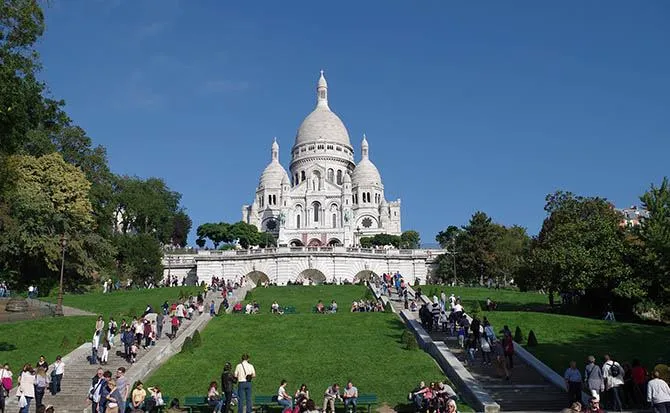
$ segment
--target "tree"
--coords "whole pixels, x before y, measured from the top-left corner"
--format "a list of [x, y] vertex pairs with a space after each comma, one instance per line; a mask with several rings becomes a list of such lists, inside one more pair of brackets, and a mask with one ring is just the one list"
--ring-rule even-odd
[[452, 248], [456, 240], [461, 233], [462, 232], [460, 228], [453, 225], [449, 225], [444, 231], [440, 231], [436, 236], [436, 240], [442, 249], [447, 249]]
[[381, 233], [383, 234], [377, 234], [372, 237], [364, 237], [360, 238], [359, 243], [363, 248], [370, 248], [374, 246], [377, 247], [390, 245], [396, 248], [399, 248], [401, 240], [400, 241], [400, 236]]
[[484, 212], [478, 211], [471, 218], [468, 224], [463, 227], [463, 231], [458, 240], [459, 247], [458, 266], [458, 270], [462, 278], [471, 282], [478, 280], [479, 284], [483, 284], [485, 275], [495, 275], [495, 249], [500, 232], [500, 227], [492, 222], [491, 218], [487, 216]]
[[192, 226], [192, 222], [190, 218], [184, 210], [180, 210], [174, 215], [173, 220], [173, 230], [170, 239], [173, 246], [185, 247], [187, 243], [188, 234]]
[[400, 248], [405, 249], [416, 249], [420, 248], [420, 236], [418, 232], [413, 230], [408, 230], [401, 233], [400, 239]]
[[259, 234], [257, 226], [240, 221], [231, 226], [230, 232], [230, 236], [232, 240], [237, 240], [242, 247], [246, 249], [250, 246], [259, 244]]
[[277, 243], [275, 238], [273, 234], [266, 232], [260, 232], [258, 238], [258, 243], [259, 247], [265, 248], [268, 247], [276, 247]]
[[620, 226], [621, 216], [606, 199], [595, 197], [581, 197], [568, 192], [560, 191], [547, 196], [545, 210], [548, 214], [531, 252], [530, 263], [537, 286], [547, 289], [549, 293], [585, 291], [592, 311], [601, 312], [614, 296], [629, 297], [645, 293], [637, 285], [627, 282], [632, 270], [624, 261], [625, 234]]
[[150, 234], [138, 233], [140, 234], [116, 234], [113, 238], [114, 244], [117, 250], [116, 259], [120, 278], [130, 278], [136, 283], [152, 282], [156, 284], [163, 278], [163, 267], [162, 263], [163, 251], [160, 243], [155, 237]]
[[500, 233], [495, 242], [495, 265], [496, 273], [502, 277], [502, 281], [505, 286], [510, 279], [516, 279], [517, 277], [527, 264], [527, 258], [530, 250], [531, 240], [527, 233], [525, 228], [516, 225], [511, 227], [499, 226]]
[[648, 210], [648, 217], [642, 219], [638, 233], [630, 237], [637, 241], [634, 250], [642, 254], [636, 264], [636, 273], [645, 279], [650, 299], [656, 303], [665, 306], [670, 305], [670, 287], [667, 282], [670, 277], [670, 183], [666, 176], [658, 187], [652, 184], [649, 190], [640, 197], [644, 209]]
[[48, 289], [57, 283], [55, 275], [59, 270], [61, 259], [61, 237], [65, 236], [67, 240], [67, 280], [71, 283], [88, 278], [100, 269], [100, 263], [108, 262], [113, 251], [110, 244], [95, 233], [95, 221], [89, 197], [90, 184], [79, 169], [65, 162], [59, 154], [55, 153], [37, 158], [24, 155], [9, 156], [7, 166], [10, 182], [5, 192], [6, 202], [0, 225], [0, 256], [5, 267], [5, 272], [13, 274], [19, 278], [12, 280], [21, 285], [37, 282]]

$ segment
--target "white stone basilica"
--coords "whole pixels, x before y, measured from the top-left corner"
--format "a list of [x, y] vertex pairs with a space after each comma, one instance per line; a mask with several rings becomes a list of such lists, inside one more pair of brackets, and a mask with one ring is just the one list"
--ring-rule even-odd
[[298, 130], [293, 148], [289, 175], [279, 162], [279, 146], [276, 140], [272, 143], [271, 161], [261, 175], [254, 202], [242, 208], [242, 220], [257, 226], [260, 231], [270, 232], [276, 235], [280, 246], [321, 246], [332, 245], [355, 246], [360, 238], [381, 233], [401, 235], [400, 200], [387, 202], [384, 195], [384, 188], [379, 171], [369, 158], [369, 145], [364, 134], [361, 146], [361, 159], [358, 164], [354, 164], [354, 150], [350, 142], [348, 131], [340, 119], [330, 108], [328, 102], [328, 86], [322, 70], [318, 83], [316, 108], [304, 119]]

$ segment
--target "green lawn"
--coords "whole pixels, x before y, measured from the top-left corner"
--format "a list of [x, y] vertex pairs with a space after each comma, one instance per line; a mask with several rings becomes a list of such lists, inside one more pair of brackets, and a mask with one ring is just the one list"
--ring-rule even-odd
[[[164, 287], [155, 289], [145, 289], [123, 290], [113, 292], [105, 294], [99, 292], [80, 294], [65, 294], [63, 301], [64, 305], [88, 311], [99, 315], [103, 315], [106, 321], [109, 316], [114, 316], [119, 322], [121, 317], [131, 317], [135, 315], [141, 315], [149, 303], [156, 311], [166, 300], [171, 303], [178, 299], [182, 291], [185, 294], [196, 294], [201, 291], [201, 287]], [[58, 297], [47, 297], [43, 300], [55, 303]]]
[[[432, 358], [421, 350], [405, 350], [400, 343], [400, 337], [405, 328], [397, 316], [389, 313], [349, 313], [348, 308], [352, 300], [360, 298], [365, 294], [365, 288], [354, 286], [307, 286], [257, 288], [249, 296], [261, 303], [262, 313], [255, 315], [227, 315], [213, 319], [202, 334], [202, 347], [196, 348], [192, 355], [178, 354], [161, 367], [147, 382], [151, 385], [160, 385], [165, 394], [182, 398], [186, 395], [205, 395], [210, 381], [219, 381], [224, 362], [229, 361], [235, 366], [243, 353], [248, 352], [259, 376], [254, 382], [254, 394], [275, 394], [281, 379], [288, 379], [290, 392], [294, 392], [301, 383], [306, 383], [317, 405], [321, 403], [323, 391], [334, 382], [342, 384], [351, 378], [361, 393], [377, 393], [381, 401], [393, 406], [406, 404], [407, 393], [421, 381], [441, 380], [444, 376]], [[311, 306], [319, 299], [328, 302], [334, 298], [347, 310], [334, 314], [311, 314]], [[276, 297], [282, 306], [293, 305], [298, 309], [298, 314], [281, 316], [269, 314], [269, 306]]]
[[[40, 355], [44, 355], [51, 364], [58, 354], [65, 355], [86, 341], [90, 340], [96, 317], [85, 317], [42, 318], [43, 319], [0, 324], [0, 363], [9, 363], [16, 375], [24, 363], [36, 364]], [[63, 337], [68, 337], [65, 343]]]
[[493, 312], [483, 311], [482, 315], [488, 318], [497, 331], [507, 324], [513, 332], [518, 325], [526, 338], [531, 328], [535, 333], [539, 345], [527, 349], [556, 371], [563, 374], [570, 360], [575, 360], [581, 367], [588, 355], [594, 355], [601, 363], [604, 353], [612, 354], [620, 362], [631, 362], [633, 358], [637, 358], [650, 370], [660, 359], [666, 363], [670, 361], [670, 327], [632, 323], [610, 322], [590, 318], [544, 313], [548, 308], [548, 299], [546, 295], [530, 292], [481, 288], [438, 286], [424, 286], [423, 291], [431, 296], [435, 291], [438, 295], [442, 289], [448, 295], [452, 293], [461, 297], [467, 312], [472, 306], [474, 301], [478, 300], [483, 309], [487, 296], [498, 303], [498, 310]]

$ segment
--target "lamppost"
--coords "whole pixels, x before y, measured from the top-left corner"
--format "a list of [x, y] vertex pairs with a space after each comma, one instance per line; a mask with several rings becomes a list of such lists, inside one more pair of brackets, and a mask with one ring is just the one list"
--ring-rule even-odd
[[452, 246], [452, 250], [453, 264], [453, 285], [455, 286], [457, 282], [456, 267], [456, 255], [455, 238], [452, 238], [451, 242]]
[[64, 268], [65, 252], [67, 244], [67, 241], [64, 234], [60, 238], [60, 243], [62, 251], [62, 255], [60, 275], [59, 290], [57, 302], [55, 309], [55, 316], [64, 316], [63, 309], [63, 286]]
[[356, 247], [360, 248], [361, 247], [360, 242], [360, 240], [362, 233], [360, 226], [357, 226], [356, 231], [355, 233], [357, 238], [356, 241]]

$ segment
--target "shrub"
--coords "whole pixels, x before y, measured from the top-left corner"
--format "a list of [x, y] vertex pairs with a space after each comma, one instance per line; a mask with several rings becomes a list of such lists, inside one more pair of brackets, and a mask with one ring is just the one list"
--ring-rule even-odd
[[521, 330], [519, 326], [517, 326], [515, 332], [514, 337], [514, 341], [520, 344], [524, 341], [524, 337]]
[[535, 334], [533, 330], [531, 329], [529, 332], [527, 343], [527, 346], [530, 347], [534, 347], [538, 345], [537, 339]]
[[402, 334], [401, 337], [401, 342], [404, 348], [408, 350], [415, 350], [419, 348], [418, 342], [417, 342], [416, 338], [412, 332], [407, 329], [405, 329]]
[[181, 353], [186, 354], [192, 354], [193, 352], [193, 341], [191, 337], [186, 337], [183, 344], [181, 349]]
[[61, 349], [69, 349], [71, 348], [71, 344], [69, 339], [67, 336], [63, 336], [63, 338], [61, 344]]
[[387, 313], [393, 313], [393, 311], [390, 301], [389, 303], [388, 301], [384, 307], [384, 312]]
[[470, 316], [474, 318], [481, 319], [481, 316], [482, 310], [480, 302], [478, 300], [474, 301], [471, 309], [469, 313]]
[[199, 331], [197, 330], [196, 330], [193, 335], [192, 338], [192, 344], [193, 348], [196, 348], [201, 346], [202, 344], [202, 339]]
[[182, 289], [180, 289], [179, 294], [179, 298], [180, 300], [188, 298], [190, 296]]

